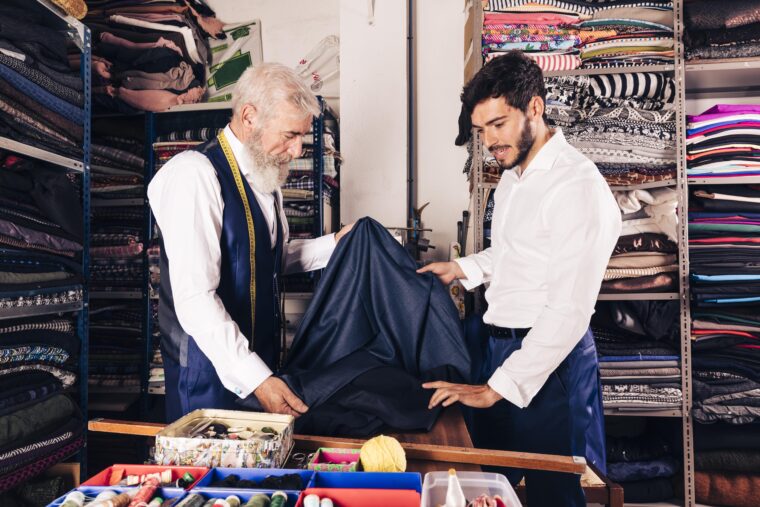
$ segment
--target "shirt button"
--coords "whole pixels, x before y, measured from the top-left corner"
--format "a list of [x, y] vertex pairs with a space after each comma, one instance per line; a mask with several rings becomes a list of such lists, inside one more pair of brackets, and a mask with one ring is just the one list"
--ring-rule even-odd
[[235, 388], [235, 394], [240, 395], [242, 392], [240, 388]]

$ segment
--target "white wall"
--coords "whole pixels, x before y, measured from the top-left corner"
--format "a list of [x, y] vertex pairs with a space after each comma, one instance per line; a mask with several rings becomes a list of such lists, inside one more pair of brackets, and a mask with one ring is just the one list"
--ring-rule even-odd
[[[466, 148], [454, 146], [454, 140], [458, 132], [458, 120], [461, 104], [459, 98], [463, 84], [463, 44], [465, 17], [463, 0], [417, 0], [416, 40], [417, 76], [417, 153], [418, 175], [417, 201], [420, 206], [429, 201], [430, 205], [424, 210], [422, 216], [425, 227], [434, 229], [426, 235], [436, 247], [423, 258], [434, 260], [446, 260], [448, 253], [448, 243], [456, 240], [456, 221], [461, 220], [462, 212], [468, 208], [469, 199], [468, 184], [462, 170], [467, 157]], [[472, 244], [472, 237], [467, 241]]]
[[406, 78], [405, 0], [384, 0], [375, 3], [374, 24], [368, 25], [368, 2], [353, 0], [340, 0], [341, 74], [340, 94], [341, 110], [341, 150], [344, 161], [341, 174], [341, 221], [348, 223], [364, 216], [370, 216], [387, 226], [404, 226], [406, 222]]

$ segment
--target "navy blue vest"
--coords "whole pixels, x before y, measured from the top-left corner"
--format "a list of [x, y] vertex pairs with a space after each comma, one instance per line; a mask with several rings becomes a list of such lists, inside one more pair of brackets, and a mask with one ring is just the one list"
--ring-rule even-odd
[[[244, 204], [232, 173], [231, 168], [217, 138], [194, 148], [209, 159], [214, 167], [221, 187], [221, 194], [224, 204], [221, 237], [221, 268], [219, 285], [216, 291], [224, 306], [241, 331], [252, 343], [252, 348], [273, 371], [277, 369], [280, 352], [279, 276], [283, 247], [283, 231], [279, 213], [275, 213], [277, 224], [276, 246], [272, 249], [269, 227], [255, 196], [244, 177], [240, 175], [250, 208], [255, 230], [255, 277], [251, 277], [250, 245]], [[170, 267], [162, 240], [160, 264], [161, 275], [159, 317], [163, 351], [183, 366], [187, 366], [188, 341], [191, 337], [181, 328], [174, 307], [169, 274]], [[252, 324], [250, 288], [252, 280], [255, 281], [255, 318]]]

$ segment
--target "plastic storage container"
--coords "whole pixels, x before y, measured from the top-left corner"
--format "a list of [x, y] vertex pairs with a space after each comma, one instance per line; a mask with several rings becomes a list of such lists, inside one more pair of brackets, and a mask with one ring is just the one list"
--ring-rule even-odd
[[309, 488], [365, 489], [384, 489], [411, 490], [421, 493], [421, 477], [419, 473], [353, 472], [316, 472]]
[[333, 501], [334, 507], [420, 507], [420, 495], [417, 491], [411, 490], [383, 489], [347, 489], [325, 488], [310, 488], [302, 492], [296, 507], [302, 507], [304, 499], [308, 494], [315, 494], [322, 498], [329, 498]]
[[[74, 491], [80, 491], [87, 497], [94, 497], [105, 490], [111, 490], [120, 493], [130, 490], [133, 490], [137, 488], [113, 487], [91, 487], [81, 486]], [[159, 488], [156, 496], [159, 496], [165, 500], [184, 497], [187, 492], [181, 489]], [[68, 492], [57, 499], [46, 507], [60, 507], [63, 503], [66, 497], [71, 492]]]
[[[457, 478], [468, 501], [484, 494], [491, 496], [498, 495], [502, 498], [508, 507], [521, 507], [522, 505], [514, 490], [504, 475], [494, 473], [478, 472], [457, 472]], [[425, 475], [423, 486], [421, 507], [433, 507], [444, 504], [448, 487], [448, 472], [430, 472]]]
[[[139, 485], [135, 486], [118, 486], [109, 484], [113, 472], [120, 469], [124, 471], [123, 476], [132, 475], [141, 475], [155, 473], [160, 473], [168, 469], [172, 471], [172, 481], [179, 479], [188, 471], [196, 480], [190, 485], [184, 489], [193, 489], [201, 479], [209, 472], [209, 468], [199, 467], [179, 467], [148, 465], [116, 464], [107, 468], [85, 481], [81, 486], [90, 486], [104, 489], [122, 487], [139, 487]], [[164, 486], [165, 489], [178, 489], [172, 486]]]
[[319, 448], [307, 466], [308, 470], [321, 471], [350, 472], [357, 471], [359, 465], [360, 453], [360, 449], [326, 448]]
[[[293, 489], [287, 490], [283, 488], [278, 488], [287, 491], [299, 491], [308, 487], [312, 479], [314, 472], [306, 470], [296, 469], [261, 469], [239, 468], [214, 468], [199, 481], [196, 483], [195, 488], [199, 489], [213, 491], [220, 490], [229, 491], [233, 490], [242, 491], [252, 491], [254, 488], [233, 488], [227, 487], [223, 488], [213, 487], [210, 485], [231, 475], [236, 475], [242, 479], [252, 480], [259, 482], [269, 476], [281, 476], [291, 474], [299, 474], [302, 480], [303, 487], [297, 490]], [[255, 488], [255, 490], [263, 490], [266, 488]]]
[[[241, 501], [241, 505], [245, 505], [251, 497], [259, 493], [264, 493], [271, 497], [273, 491], [241, 490], [203, 490], [198, 489], [187, 492], [187, 495], [198, 494], [207, 500], [212, 499], [224, 499], [231, 495], [237, 496]], [[299, 499], [299, 494], [291, 491], [284, 491], [287, 495], [288, 499], [286, 503], [286, 507], [295, 507]]]

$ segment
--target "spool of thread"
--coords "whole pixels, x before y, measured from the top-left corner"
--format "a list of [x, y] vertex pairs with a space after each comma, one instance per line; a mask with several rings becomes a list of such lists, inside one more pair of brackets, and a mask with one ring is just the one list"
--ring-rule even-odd
[[159, 497], [155, 497], [148, 505], [147, 507], [160, 507], [163, 503], [164, 502], [163, 498]]
[[95, 501], [108, 500], [118, 495], [119, 494], [115, 491], [111, 490], [105, 490], [100, 493], [95, 497]]
[[308, 494], [304, 499], [303, 506], [306, 507], [320, 507], [320, 498], [318, 495], [314, 494]]
[[271, 500], [270, 500], [269, 496], [265, 494], [260, 493], [251, 497], [245, 505], [245, 507], [270, 507]]
[[107, 499], [96, 501], [87, 505], [87, 507], [128, 507], [132, 500], [131, 496], [127, 493], [122, 493]]
[[213, 507], [215, 506], [218, 499], [215, 499], [214, 498], [207, 500], [203, 505], [203, 507]]
[[84, 494], [78, 491], [73, 491], [65, 497], [63, 504], [60, 507], [83, 507], [85, 499]]
[[404, 450], [395, 438], [382, 435], [380, 435], [369, 440], [361, 447], [360, 454], [360, 458], [362, 466], [365, 471], [376, 472], [404, 472], [406, 469], [406, 458]]
[[287, 502], [287, 494], [282, 491], [276, 491], [272, 494], [270, 507], [284, 507]]
[[228, 503], [230, 507], [241, 507], [241, 503], [240, 498], [234, 495], [230, 495], [225, 499], [227, 503]]
[[205, 504], [205, 499], [201, 496], [197, 494], [190, 494], [179, 503], [175, 507], [201, 507]]
[[329, 498], [322, 498], [320, 502], [320, 507], [334, 507], [334, 505], [331, 499]]
[[193, 475], [189, 472], [185, 472], [181, 478], [177, 480], [177, 486], [181, 488], [186, 488], [195, 482], [195, 479]]

